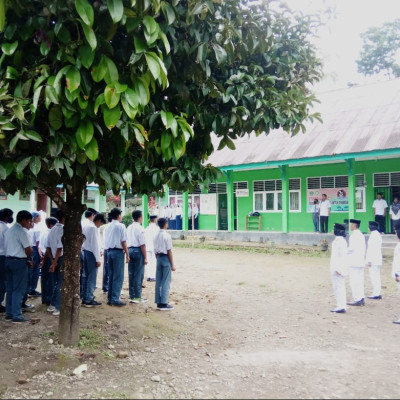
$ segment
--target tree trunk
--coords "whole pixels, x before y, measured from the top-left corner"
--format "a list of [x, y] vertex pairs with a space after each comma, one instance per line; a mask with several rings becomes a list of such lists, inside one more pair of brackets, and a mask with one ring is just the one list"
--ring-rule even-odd
[[81, 300], [80, 299], [80, 280], [81, 258], [81, 247], [84, 239], [81, 228], [81, 218], [84, 211], [85, 207], [82, 203], [82, 194], [84, 187], [79, 187], [82, 185], [71, 186], [67, 185], [67, 197], [64, 211], [66, 216], [65, 220], [63, 241], [64, 249], [64, 260], [62, 270], [63, 278], [63, 282], [61, 290], [61, 303], [59, 323], [59, 343], [65, 346], [75, 346], [79, 340], [79, 317]]

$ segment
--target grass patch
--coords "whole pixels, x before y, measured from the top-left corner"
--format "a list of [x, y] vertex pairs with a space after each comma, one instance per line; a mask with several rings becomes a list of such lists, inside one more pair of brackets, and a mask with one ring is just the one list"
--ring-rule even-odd
[[58, 358], [57, 367], [61, 370], [67, 367], [68, 363], [68, 357], [67, 355], [63, 353], [59, 353], [58, 356]]
[[83, 349], [84, 348], [94, 350], [96, 350], [103, 344], [104, 340], [102, 336], [96, 330], [92, 329], [81, 329], [80, 332], [80, 339], [78, 343], [78, 347]]
[[243, 281], [238, 283], [236, 284], [240, 286], [241, 286], [246, 284], [247, 283]]

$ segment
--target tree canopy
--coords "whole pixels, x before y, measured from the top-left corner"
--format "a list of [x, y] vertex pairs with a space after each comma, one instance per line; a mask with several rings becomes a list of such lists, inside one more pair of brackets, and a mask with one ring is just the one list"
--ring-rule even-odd
[[[270, 7], [270, 2], [253, 2], [242, 0], [173, 1], [151, 0], [0, 0], [0, 40], [2, 53], [0, 63], [0, 185], [7, 191], [40, 189], [50, 196], [67, 214], [64, 249], [65, 259], [63, 297], [60, 322], [64, 343], [72, 343], [77, 340], [76, 322], [78, 309], [80, 230], [79, 220], [83, 211], [82, 192], [87, 182], [98, 183], [101, 191], [127, 189], [139, 194], [161, 190], [164, 183], [177, 190], [191, 189], [199, 183], [215, 179], [217, 170], [205, 161], [213, 149], [211, 142], [212, 131], [220, 138], [220, 146], [235, 147], [232, 139], [254, 131], [259, 134], [280, 127], [295, 133], [304, 128], [303, 120], [319, 116], [310, 111], [315, 98], [309, 87], [321, 78], [321, 64], [309, 39], [318, 18], [294, 14], [283, 6], [278, 12]], [[66, 200], [60, 197], [55, 189], [57, 184], [63, 184], [67, 194]]]
[[383, 73], [390, 79], [392, 77], [400, 77], [400, 18], [390, 23], [386, 23], [379, 27], [372, 27], [362, 34], [363, 46], [359, 59], [357, 60], [358, 72], [359, 72], [365, 75], [371, 75]]

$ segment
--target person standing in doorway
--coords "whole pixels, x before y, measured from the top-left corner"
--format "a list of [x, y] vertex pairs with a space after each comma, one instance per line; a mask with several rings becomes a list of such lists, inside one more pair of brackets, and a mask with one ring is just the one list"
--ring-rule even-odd
[[5, 306], [3, 306], [3, 302], [5, 298], [6, 292], [6, 268], [5, 263], [6, 259], [5, 256], [6, 252], [5, 245], [5, 235], [9, 228], [7, 225], [13, 223], [13, 211], [7, 208], [3, 208], [5, 209], [0, 210], [0, 313], [4, 313], [6, 310]]
[[127, 228], [127, 242], [129, 253], [129, 258], [130, 260], [128, 265], [129, 283], [129, 291], [130, 303], [138, 304], [147, 302], [148, 300], [142, 297], [142, 287], [144, 276], [144, 270], [147, 263], [146, 241], [144, 228], [142, 226], [143, 215], [141, 210], [134, 210], [132, 213], [133, 223]]
[[349, 272], [350, 284], [353, 298], [353, 302], [347, 304], [353, 306], [365, 306], [364, 283], [365, 259], [366, 244], [364, 236], [359, 229], [361, 222], [360, 220], [350, 219], [350, 229], [352, 232], [349, 239], [348, 256], [349, 254]]
[[319, 232], [319, 212], [320, 206], [319, 208], [319, 203], [318, 199], [315, 198], [313, 202], [312, 209], [311, 207], [313, 221], [314, 227], [314, 232]]
[[160, 230], [154, 240], [154, 250], [156, 255], [157, 261], [155, 297], [155, 302], [157, 305], [157, 309], [161, 311], [171, 311], [174, 307], [168, 304], [168, 300], [171, 278], [171, 271], [175, 271], [175, 269], [172, 252], [172, 240], [171, 235], [167, 232], [168, 226], [168, 221], [163, 218], [158, 219], [158, 223]]
[[346, 293], [345, 278], [348, 273], [347, 262], [347, 244], [345, 239], [346, 235], [346, 230], [344, 225], [335, 223], [333, 232], [335, 236], [335, 238], [332, 244], [330, 264], [330, 270], [333, 289], [336, 300], [336, 308], [330, 311], [336, 313], [346, 313]]
[[382, 234], [386, 232], [386, 224], [385, 220], [386, 216], [386, 212], [388, 207], [386, 200], [382, 198], [382, 194], [380, 191], [377, 195], [377, 199], [375, 199], [372, 206], [374, 210], [375, 221], [379, 223], [379, 228]]
[[393, 202], [390, 207], [391, 228], [391, 232], [395, 234], [395, 224], [396, 226], [399, 222], [400, 224], [400, 203], [398, 197], [396, 197], [398, 196], [394, 197]]
[[329, 218], [331, 211], [331, 204], [329, 200], [328, 199], [326, 194], [322, 194], [322, 199], [319, 205], [320, 225], [320, 232], [322, 233], [326, 233], [328, 232], [328, 228]]
[[370, 279], [372, 284], [373, 292], [371, 296], [368, 296], [369, 299], [373, 299], [375, 300], [382, 299], [381, 290], [381, 268], [383, 259], [382, 256], [382, 238], [379, 232], [379, 226], [378, 222], [374, 221], [370, 221], [369, 224], [370, 235], [368, 241], [366, 256], [366, 265], [369, 270]]
[[154, 251], [154, 240], [160, 229], [157, 223], [157, 216], [153, 215], [150, 218], [150, 223], [145, 230], [146, 246], [147, 258], [148, 262], [147, 267], [147, 281], [151, 282], [155, 282], [156, 270], [156, 259]]
[[125, 225], [121, 223], [122, 219], [122, 212], [119, 208], [114, 208], [110, 211], [109, 215], [112, 221], [107, 228], [107, 232], [105, 240], [105, 246], [108, 250], [108, 262], [110, 271], [108, 297], [108, 305], [121, 307], [127, 304], [124, 302], [120, 301], [120, 297], [124, 278], [124, 255], [125, 253], [127, 263], [129, 263], [129, 254], [127, 246], [127, 231]]

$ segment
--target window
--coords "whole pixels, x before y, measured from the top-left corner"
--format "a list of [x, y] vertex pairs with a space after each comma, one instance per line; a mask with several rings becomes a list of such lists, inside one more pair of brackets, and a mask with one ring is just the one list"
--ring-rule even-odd
[[301, 179], [299, 178], [293, 178], [289, 179], [289, 211], [292, 212], [300, 212], [301, 210]]
[[357, 187], [356, 190], [356, 210], [360, 212], [364, 212], [366, 211], [365, 204], [366, 204], [365, 199], [365, 188], [363, 187]]
[[374, 173], [373, 178], [374, 187], [385, 187], [396, 186], [400, 186], [400, 172], [393, 172], [389, 173]]
[[87, 203], [95, 203], [96, 196], [96, 192], [95, 190], [91, 190], [85, 189], [84, 194], [84, 202]]
[[278, 212], [282, 210], [282, 180], [265, 180], [263, 181], [253, 181], [254, 203], [254, 211], [269, 212]]
[[225, 183], [211, 183], [210, 185], [209, 183], [208, 193], [227, 193], [227, 184]]

